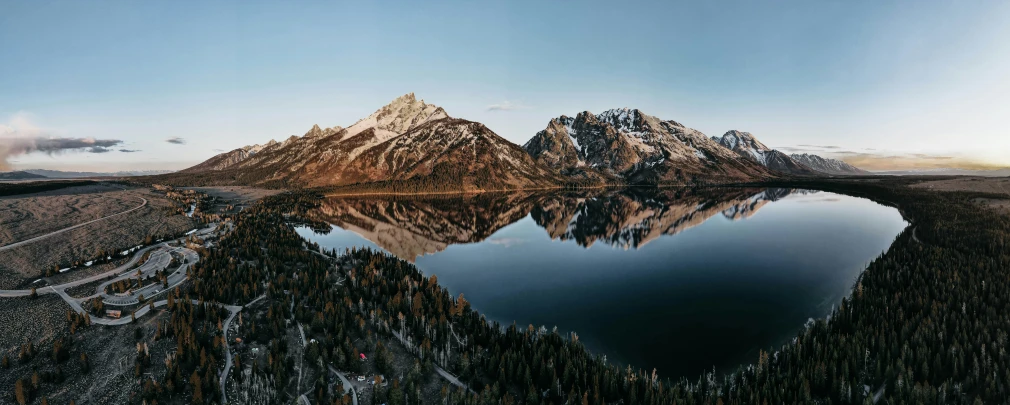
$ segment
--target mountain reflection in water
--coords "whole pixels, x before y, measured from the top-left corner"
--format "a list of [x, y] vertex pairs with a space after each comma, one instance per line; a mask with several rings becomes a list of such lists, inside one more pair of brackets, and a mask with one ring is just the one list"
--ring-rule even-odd
[[661, 377], [696, 377], [704, 370], [726, 371], [757, 359], [758, 350], [772, 348], [789, 341], [809, 318], [822, 318], [850, 292], [856, 277], [907, 225], [897, 210], [863, 199], [824, 192], [815, 193], [784, 189], [708, 188], [700, 189], [635, 189], [581, 192], [483, 194], [465, 197], [387, 198], [327, 198], [310, 216], [318, 225], [296, 227], [297, 233], [325, 248], [341, 249], [359, 246], [380, 249], [415, 263], [425, 274], [435, 274], [452, 295], [463, 293], [477, 311], [502, 324], [557, 326], [561, 333], [575, 331], [587, 348], [617, 363], [658, 370]]
[[766, 204], [795, 193], [808, 194], [815, 192], [805, 190], [736, 188], [691, 190], [643, 188], [586, 193], [490, 193], [471, 196], [448, 196], [399, 198], [355, 197], [332, 197], [324, 200], [312, 219], [328, 223], [357, 234], [397, 257], [413, 262], [419, 256], [444, 251], [449, 245], [481, 242], [502, 228], [529, 216], [554, 239], [575, 242], [584, 247], [592, 246], [597, 241], [621, 248], [638, 248], [663, 235], [673, 235], [700, 224], [717, 214], [735, 220], [749, 217]]

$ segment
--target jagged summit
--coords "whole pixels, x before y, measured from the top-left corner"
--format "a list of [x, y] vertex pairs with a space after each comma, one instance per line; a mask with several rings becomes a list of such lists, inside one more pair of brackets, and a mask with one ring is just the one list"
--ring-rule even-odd
[[792, 154], [791, 157], [795, 160], [813, 169], [823, 173], [835, 175], [843, 175], [868, 174], [869, 172], [858, 168], [840, 160], [820, 157], [820, 156], [809, 154]]
[[427, 122], [450, 117], [440, 106], [426, 103], [422, 100], [417, 100], [414, 93], [408, 93], [395, 99], [391, 102], [377, 110], [367, 117], [360, 120], [349, 127], [343, 137], [348, 138], [353, 137], [369, 129], [374, 130], [376, 141], [381, 142], [408, 131]]
[[768, 147], [756, 139], [751, 133], [735, 130], [730, 130], [720, 137], [712, 137], [714, 141], [742, 156], [753, 159], [762, 165], [776, 171], [798, 175], [811, 175], [816, 174], [814, 170], [794, 160], [786, 154]]
[[[536, 164], [524, 150], [497, 135], [480, 123], [452, 118], [440, 107], [417, 99], [412, 92], [400, 97], [346, 128], [336, 127], [324, 129], [315, 124], [303, 137], [292, 137], [280, 143], [275, 142], [262, 146], [255, 145], [220, 155], [185, 171], [189, 173], [208, 171], [228, 171], [215, 177], [228, 178], [231, 182], [250, 184], [273, 183], [317, 187], [355, 184], [384, 181], [412, 181], [425, 187], [443, 187], [450, 183], [457, 189], [475, 190], [530, 187], [560, 184], [561, 179], [547, 169]], [[424, 178], [438, 178], [424, 183]]]
[[767, 165], [767, 156], [772, 150], [759, 141], [751, 133], [734, 130], [730, 130], [720, 137], [713, 137], [712, 139], [727, 148], [745, 156], [750, 156], [764, 165]]
[[569, 175], [583, 173], [589, 176], [597, 172], [604, 177], [616, 178], [638, 183], [685, 182], [705, 179], [718, 181], [747, 179], [771, 175], [762, 167], [728, 150], [700, 132], [671, 120], [664, 120], [631, 108], [618, 108], [596, 114], [586, 111], [577, 114], [574, 118], [564, 115], [549, 121], [547, 128], [537, 133], [523, 148], [539, 162]]

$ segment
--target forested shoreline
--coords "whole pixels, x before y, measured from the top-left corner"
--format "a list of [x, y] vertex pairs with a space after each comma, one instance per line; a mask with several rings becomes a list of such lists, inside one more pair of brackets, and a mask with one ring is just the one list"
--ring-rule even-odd
[[[374, 341], [373, 334], [398, 340], [417, 357], [417, 372], [377, 392], [375, 397], [392, 403], [416, 403], [433, 367], [440, 366], [459, 377], [472, 391], [446, 387], [441, 400], [451, 403], [478, 404], [667, 404], [890, 403], [1005, 403], [1010, 397], [1010, 356], [1006, 348], [1010, 322], [1010, 280], [1005, 276], [1010, 263], [1010, 218], [971, 202], [982, 193], [924, 191], [907, 187], [911, 180], [885, 179], [872, 181], [846, 180], [795, 181], [767, 185], [825, 190], [864, 197], [898, 207], [912, 223], [884, 254], [871, 263], [829, 318], [813, 322], [788, 344], [762, 352], [750, 363], [725, 376], [699, 370], [698, 378], [669, 381], [651, 371], [613, 365], [589, 352], [577, 339], [532, 325], [502, 325], [490, 323], [461, 297], [455, 297], [409, 262], [371, 250], [320, 253], [319, 248], [305, 242], [292, 230], [291, 222], [309, 222], [307, 213], [319, 204], [320, 195], [311, 191], [290, 192], [270, 197], [234, 217], [236, 228], [203, 256], [193, 275], [190, 298], [240, 305], [266, 293], [269, 316], [246, 320], [258, 339], [268, 345], [270, 359], [290, 358], [283, 340], [286, 319], [305, 324], [320, 346], [312, 351], [313, 361], [347, 370], [354, 369], [358, 347], [351, 341]], [[206, 381], [221, 351], [217, 338], [203, 333], [164, 377], [162, 388], [148, 384], [144, 397], [151, 400], [173, 393], [189, 397], [199, 389], [202, 403], [216, 402], [208, 392], [217, 388], [216, 380]], [[285, 383], [293, 373], [293, 362], [270, 360], [268, 368], [254, 364], [252, 375], [241, 383], [283, 399]], [[329, 396], [322, 381], [316, 381], [313, 403], [346, 403], [347, 397]], [[173, 321], [165, 330], [185, 328]], [[220, 312], [206, 320], [220, 322]], [[169, 333], [180, 339], [190, 334]]]
[[[878, 394], [890, 403], [940, 403], [1005, 402], [1010, 388], [1010, 361], [1005, 348], [1010, 318], [1003, 309], [1010, 303], [1010, 284], [1002, 271], [1010, 261], [1006, 250], [1010, 235], [1010, 222], [1005, 216], [972, 203], [975, 193], [935, 192], [911, 189], [902, 179], [862, 182], [841, 180], [792, 182], [781, 185], [846, 193], [896, 205], [914, 222], [884, 255], [873, 261], [856, 283], [851, 297], [843, 300], [829, 319], [816, 321], [790, 344], [764, 352], [752, 364], [724, 377], [706, 373], [693, 380], [665, 381], [646, 370], [620, 369], [588, 353], [580, 343], [536, 328], [490, 325], [461, 299], [453, 298], [432, 279], [425, 278], [412, 264], [372, 251], [351, 252], [345, 259], [352, 262], [351, 278], [369, 287], [356, 296], [378, 324], [397, 325], [423, 347], [443, 348], [450, 344], [444, 329], [449, 325], [465, 344], [462, 355], [450, 355], [445, 365], [481, 393], [476, 397], [459, 392], [456, 401], [480, 404], [507, 396], [521, 403], [564, 403], [570, 401], [593, 403], [806, 403], [863, 403]], [[311, 200], [308, 195], [293, 194], [265, 202], [264, 210], [296, 211]], [[408, 304], [416, 294], [421, 294], [422, 306]]]

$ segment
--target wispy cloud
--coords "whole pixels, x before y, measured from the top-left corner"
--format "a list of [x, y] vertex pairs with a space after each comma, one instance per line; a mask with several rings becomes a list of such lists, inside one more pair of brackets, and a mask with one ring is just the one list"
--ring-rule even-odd
[[500, 103], [490, 105], [487, 107], [487, 111], [513, 111], [528, 108], [528, 107], [519, 103], [510, 102], [506, 100]]
[[105, 153], [111, 151], [112, 147], [122, 144], [123, 140], [107, 139], [55, 137], [45, 130], [34, 124], [31, 114], [21, 112], [10, 117], [6, 124], [0, 124], [0, 169], [7, 171], [10, 167], [10, 158], [37, 152], [53, 155], [71, 151], [94, 153]]
[[173, 144], [181, 145], [186, 143], [185, 139], [184, 139], [180, 137], [172, 137], [167, 139], [166, 138], [166, 142]]
[[140, 152], [140, 150], [121, 149], [120, 150], [119, 148], [119, 152], [128, 153]]

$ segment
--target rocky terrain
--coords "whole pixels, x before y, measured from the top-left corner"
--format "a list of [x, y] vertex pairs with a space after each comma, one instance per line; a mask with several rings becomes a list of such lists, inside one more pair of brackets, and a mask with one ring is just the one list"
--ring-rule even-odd
[[819, 172], [797, 161], [785, 153], [769, 148], [759, 141], [751, 133], [732, 130], [719, 137], [712, 137], [714, 141], [742, 156], [749, 158], [774, 171], [797, 175], [815, 175]]
[[569, 177], [614, 179], [633, 184], [685, 183], [694, 182], [727, 182], [758, 179], [777, 175], [765, 167], [730, 151], [698, 131], [671, 120], [663, 120], [634, 109], [623, 108], [605, 111], [597, 116], [585, 110], [574, 117], [562, 116], [551, 120], [546, 129], [539, 132], [522, 147], [538, 162]]
[[243, 147], [214, 157], [177, 175], [166, 176], [168, 180], [183, 178], [191, 183], [212, 184], [288, 185], [313, 187], [336, 186], [384, 181], [423, 183], [429, 188], [448, 187], [458, 190], [478, 191], [545, 186], [558, 183], [560, 178], [535, 162], [520, 148], [497, 135], [480, 123], [452, 118], [441, 108], [406, 94], [347, 128], [335, 127], [323, 129], [316, 125], [301, 137], [293, 136], [284, 141]]

